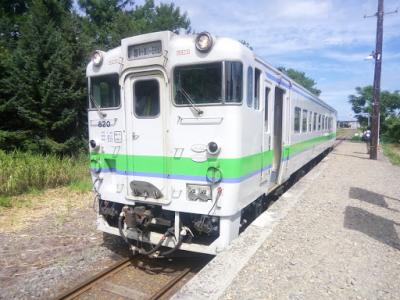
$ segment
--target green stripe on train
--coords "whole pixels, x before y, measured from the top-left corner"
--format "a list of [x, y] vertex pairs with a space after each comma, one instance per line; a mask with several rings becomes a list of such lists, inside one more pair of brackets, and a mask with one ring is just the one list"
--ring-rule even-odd
[[283, 155], [285, 159], [288, 156], [290, 156], [306, 150], [316, 145], [329, 140], [336, 138], [336, 133], [331, 133], [325, 136], [321, 136], [304, 141], [285, 147]]
[[[213, 166], [220, 168], [223, 174], [224, 178], [237, 178], [242, 177], [257, 171], [266, 166], [272, 164], [273, 156], [273, 150], [265, 151], [265, 152], [239, 158], [209, 158], [204, 162], [194, 162], [192, 158], [184, 157], [179, 158], [160, 156], [149, 156], [135, 155], [94, 153], [92, 152], [90, 156], [91, 160], [91, 168], [114, 169], [123, 172], [137, 172], [161, 174], [165, 174], [189, 176], [205, 176], [208, 167]], [[285, 147], [283, 153], [283, 159], [310, 148], [315, 145], [334, 138], [335, 134], [318, 137], [289, 146]]]
[[251, 173], [262, 168], [264, 166], [272, 163], [273, 151], [267, 151], [265, 152], [252, 155], [240, 158], [209, 158], [204, 162], [194, 162], [191, 158], [183, 157], [179, 158], [158, 156], [121, 155], [105, 154], [91, 154], [91, 168], [97, 168], [116, 169], [116, 170], [129, 173], [132, 172], [141, 172], [148, 173], [199, 176], [205, 176], [207, 169], [211, 166], [219, 167], [222, 170], [224, 178], [237, 178]]

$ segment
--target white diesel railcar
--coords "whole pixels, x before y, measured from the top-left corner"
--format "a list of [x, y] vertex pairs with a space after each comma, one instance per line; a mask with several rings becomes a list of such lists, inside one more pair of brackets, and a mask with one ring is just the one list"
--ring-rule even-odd
[[88, 112], [91, 168], [98, 209], [97, 223], [98, 229], [111, 234], [120, 235], [136, 250], [144, 254], [166, 255], [177, 249], [214, 254], [228, 246], [239, 234], [241, 228], [246, 221], [244, 216], [254, 203], [288, 180], [293, 173], [333, 145], [336, 129], [336, 111], [298, 84], [259, 58], [249, 49], [236, 40], [213, 36], [206, 32], [196, 35], [179, 35], [167, 31], [141, 35], [123, 39], [119, 47], [106, 52], [96, 51], [87, 68], [90, 104]]

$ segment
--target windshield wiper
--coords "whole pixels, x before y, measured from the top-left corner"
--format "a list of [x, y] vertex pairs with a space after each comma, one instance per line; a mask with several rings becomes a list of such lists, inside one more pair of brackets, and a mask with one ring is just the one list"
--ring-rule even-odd
[[91, 94], [89, 94], [89, 98], [90, 100], [94, 105], [100, 118], [103, 118], [107, 116], [107, 114], [102, 112], [100, 107], [96, 101], [94, 99]]
[[178, 90], [178, 91], [182, 93], [182, 94], [186, 99], [187, 101], [191, 106], [197, 113], [198, 115], [202, 115], [204, 112], [196, 106], [196, 105], [188, 93], [180, 86]]

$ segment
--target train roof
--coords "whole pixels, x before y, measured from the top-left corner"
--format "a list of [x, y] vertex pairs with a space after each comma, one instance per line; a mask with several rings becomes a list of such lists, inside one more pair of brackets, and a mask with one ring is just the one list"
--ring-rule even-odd
[[[235, 43], [239, 47], [233, 47], [249, 60], [253, 60], [261, 65], [269, 71], [266, 75], [268, 79], [287, 89], [294, 91], [306, 98], [320, 105], [337, 114], [337, 112], [334, 108], [312, 93], [300, 84], [295, 81], [279, 70], [256, 55], [253, 50], [244, 45], [240, 42], [234, 39], [225, 37], [215, 36], [213, 37], [223, 43], [227, 43], [231, 46]], [[100, 73], [115, 72], [120, 72], [123, 68], [120, 64], [122, 59], [128, 54], [125, 53], [129, 45], [138, 42], [142, 43], [147, 41], [162, 40], [166, 42], [172, 39], [189, 38], [195, 38], [198, 34], [191, 34], [179, 35], [169, 31], [157, 32], [144, 34], [126, 38], [121, 40], [121, 46], [108, 50], [105, 59], [107, 63], [103, 65], [102, 70], [96, 68], [92, 68], [92, 62], [89, 63], [86, 70], [87, 72], [87, 76], [95, 76]], [[131, 63], [128, 59], [127, 64]]]

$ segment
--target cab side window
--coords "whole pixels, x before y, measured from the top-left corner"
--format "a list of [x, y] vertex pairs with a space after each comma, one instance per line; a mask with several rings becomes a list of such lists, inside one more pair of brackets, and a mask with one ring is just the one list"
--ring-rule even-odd
[[270, 92], [270, 88], [266, 87], [265, 90], [265, 97], [264, 110], [265, 108], [264, 115], [264, 120], [265, 126], [264, 126], [266, 133], [268, 130], [268, 121], [269, 115], [268, 106], [269, 102], [268, 100]]
[[261, 72], [259, 69], [255, 68], [255, 76], [254, 93], [254, 109], [259, 110], [260, 106], [260, 82]]

